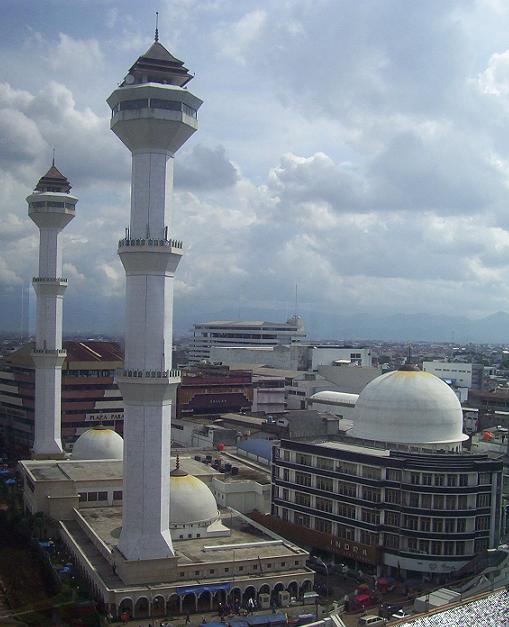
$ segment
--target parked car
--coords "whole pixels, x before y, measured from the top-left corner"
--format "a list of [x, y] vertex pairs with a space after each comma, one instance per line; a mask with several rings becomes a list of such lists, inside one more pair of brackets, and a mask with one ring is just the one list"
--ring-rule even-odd
[[410, 613], [405, 611], [402, 607], [401, 609], [400, 609], [391, 615], [391, 619], [399, 619], [404, 618], [411, 615], [410, 614]]

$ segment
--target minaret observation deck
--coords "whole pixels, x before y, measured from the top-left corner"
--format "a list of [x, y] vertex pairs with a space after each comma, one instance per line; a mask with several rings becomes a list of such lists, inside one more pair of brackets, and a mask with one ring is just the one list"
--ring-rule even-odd
[[35, 433], [33, 449], [33, 456], [40, 459], [64, 457], [61, 439], [61, 369], [66, 353], [62, 348], [63, 297], [67, 284], [67, 279], [62, 276], [62, 249], [59, 236], [61, 231], [75, 217], [75, 208], [78, 198], [70, 194], [71, 185], [65, 176], [53, 165], [39, 181], [32, 194], [27, 197], [29, 216], [40, 229], [39, 261], [39, 276], [32, 279], [37, 298], [36, 344], [31, 356], [35, 365]]
[[171, 208], [173, 185], [173, 158], [175, 153], [197, 129], [197, 110], [203, 102], [184, 87], [192, 77], [181, 63], [156, 40], [143, 56], [138, 58], [121, 84], [107, 100], [112, 112], [111, 129], [132, 153], [131, 202], [130, 222], [124, 239], [120, 240], [118, 252], [126, 273], [126, 317], [124, 370], [116, 376], [124, 401], [124, 477], [122, 530], [117, 548], [126, 560], [149, 560], [173, 557], [173, 548], [169, 529], [171, 405], [180, 379], [179, 372], [172, 368], [172, 321], [174, 276], [182, 254], [182, 243], [174, 238], [171, 228]]

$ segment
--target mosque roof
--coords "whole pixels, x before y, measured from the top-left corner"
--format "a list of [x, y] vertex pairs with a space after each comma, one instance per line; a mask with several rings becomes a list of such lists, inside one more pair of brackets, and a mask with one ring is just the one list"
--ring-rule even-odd
[[67, 178], [55, 167], [54, 162], [46, 174], [40, 179], [35, 188], [35, 191], [43, 192], [50, 191], [56, 191], [62, 193], [69, 193], [71, 189], [71, 186]]
[[353, 427], [349, 434], [354, 437], [382, 442], [415, 444], [452, 443], [464, 441], [468, 437], [463, 434], [463, 418], [461, 405], [453, 390], [445, 383], [433, 374], [421, 371], [412, 366], [404, 366], [398, 370], [386, 373], [374, 379], [362, 390], [357, 401]]
[[175, 85], [182, 87], [188, 83], [192, 78], [182, 61], [173, 56], [159, 41], [154, 41], [147, 51], [137, 59], [129, 71], [129, 75], [135, 79], [129, 83], [124, 80], [123, 86], [135, 83], [142, 83], [151, 82]]
[[91, 428], [81, 434], [74, 444], [71, 456], [72, 460], [92, 460], [115, 459], [123, 459], [123, 438], [117, 433], [111, 429], [99, 425]]
[[170, 478], [170, 524], [179, 525], [201, 522], [212, 522], [218, 518], [218, 510], [216, 500], [211, 491], [205, 483], [196, 477], [183, 472], [177, 474], [173, 471]]

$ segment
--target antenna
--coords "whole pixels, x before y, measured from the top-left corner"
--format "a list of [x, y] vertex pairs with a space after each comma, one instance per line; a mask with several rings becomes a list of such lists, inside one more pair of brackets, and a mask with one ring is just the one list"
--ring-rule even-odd
[[55, 164], [55, 147], [53, 147], [52, 152], [52, 165], [54, 168]]
[[158, 20], [159, 12], [157, 11], [155, 12], [156, 18], [155, 36], [155, 41], [157, 42], [159, 41], [158, 24]]

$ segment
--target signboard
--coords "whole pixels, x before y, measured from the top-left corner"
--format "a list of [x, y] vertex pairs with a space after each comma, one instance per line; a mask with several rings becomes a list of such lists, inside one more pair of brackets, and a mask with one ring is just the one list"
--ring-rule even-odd
[[98, 422], [109, 421], [124, 420], [124, 412], [107, 412], [105, 413], [94, 413], [85, 415], [85, 422]]

